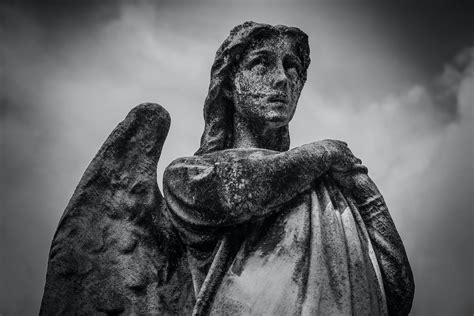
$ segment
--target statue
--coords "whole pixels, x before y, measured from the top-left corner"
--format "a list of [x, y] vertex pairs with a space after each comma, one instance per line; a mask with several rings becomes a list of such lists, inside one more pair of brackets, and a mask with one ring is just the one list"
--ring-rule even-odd
[[87, 169], [61, 219], [52, 244], [41, 314], [125, 314], [262, 315], [407, 315], [411, 308], [414, 290], [413, 277], [404, 248], [382, 196], [367, 174], [367, 170], [344, 142], [333, 140], [318, 141], [290, 149], [288, 125], [294, 114], [310, 61], [307, 35], [297, 28], [247, 22], [234, 28], [217, 52], [211, 72], [211, 81], [204, 107], [205, 127], [200, 147], [194, 156], [176, 159], [167, 167], [164, 176], [164, 199], [156, 183], [156, 167], [170, 124], [169, 114], [158, 104], [143, 104], [135, 108], [111, 134]]

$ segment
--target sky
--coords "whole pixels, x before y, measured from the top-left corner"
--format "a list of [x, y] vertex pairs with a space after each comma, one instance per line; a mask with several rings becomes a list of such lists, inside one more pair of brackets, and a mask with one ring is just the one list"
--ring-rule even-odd
[[160, 186], [164, 169], [174, 158], [191, 155], [197, 150], [204, 125], [202, 110], [208, 87], [210, 70], [216, 50], [234, 26], [248, 20], [272, 24], [284, 24], [299, 27], [309, 35], [312, 62], [290, 131], [292, 147], [327, 138], [344, 140], [369, 169], [369, 174], [379, 186], [405, 245], [414, 274], [416, 289], [412, 315], [471, 315], [474, 311], [472, 286], [474, 282], [472, 245], [474, 157], [473, 131], [474, 83], [474, 6], [461, 2], [312, 1], [218, 1], [170, 2], [121, 1], [111, 2], [61, 0], [32, 3], [7, 1], [0, 4], [0, 120], [1, 124], [0, 315], [30, 315], [38, 312], [43, 290], [50, 244], [60, 217], [85, 169], [109, 134], [134, 106], [144, 102], [158, 102], [170, 112], [172, 123], [158, 167]]

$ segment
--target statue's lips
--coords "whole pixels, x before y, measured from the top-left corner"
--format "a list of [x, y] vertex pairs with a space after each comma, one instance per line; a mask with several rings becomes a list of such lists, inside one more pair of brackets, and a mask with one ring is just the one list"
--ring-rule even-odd
[[271, 103], [288, 103], [288, 97], [286, 95], [276, 94], [278, 95], [273, 95], [267, 96], [267, 101]]

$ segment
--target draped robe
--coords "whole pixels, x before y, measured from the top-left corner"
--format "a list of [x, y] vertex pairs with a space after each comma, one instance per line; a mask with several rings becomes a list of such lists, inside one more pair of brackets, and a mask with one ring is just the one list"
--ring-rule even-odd
[[[164, 191], [170, 218], [185, 245], [197, 299], [194, 314], [277, 315], [399, 315], [408, 314], [413, 296], [413, 279], [404, 248], [381, 195], [364, 187], [354, 191], [354, 196], [341, 190], [326, 171], [309, 183], [305, 179], [310, 171], [303, 165], [291, 163], [294, 159], [289, 151], [284, 154], [263, 150], [232, 149], [203, 155], [177, 159], [165, 170]], [[272, 157], [284, 157], [283, 162]]]

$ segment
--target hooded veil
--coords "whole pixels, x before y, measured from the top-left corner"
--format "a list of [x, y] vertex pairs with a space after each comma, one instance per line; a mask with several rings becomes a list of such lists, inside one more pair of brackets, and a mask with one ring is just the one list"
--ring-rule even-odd
[[[231, 30], [230, 34], [220, 47], [216, 53], [215, 60], [211, 69], [211, 78], [207, 97], [204, 104], [204, 110], [205, 128], [201, 138], [201, 145], [195, 155], [199, 155], [233, 147], [233, 118], [234, 108], [232, 98], [232, 79], [236, 68], [241, 58], [248, 49], [260, 39], [275, 36], [288, 35], [295, 39], [296, 45], [296, 52], [302, 63], [303, 69], [303, 82], [305, 82], [308, 67], [310, 63], [308, 38], [306, 34], [297, 28], [280, 25], [273, 26], [271, 25], [252, 22], [245, 22]], [[288, 126], [280, 127], [277, 137], [281, 139], [281, 146], [278, 151], [289, 150], [290, 142]]]

